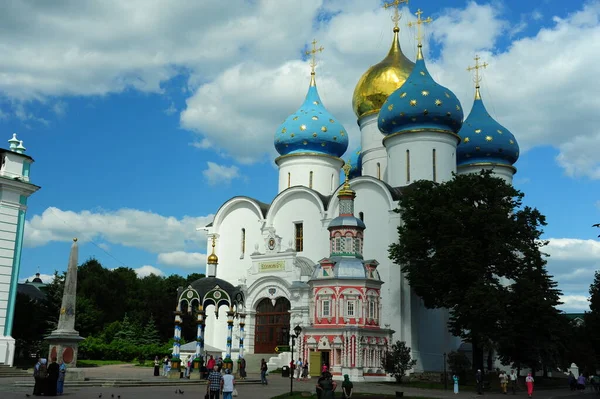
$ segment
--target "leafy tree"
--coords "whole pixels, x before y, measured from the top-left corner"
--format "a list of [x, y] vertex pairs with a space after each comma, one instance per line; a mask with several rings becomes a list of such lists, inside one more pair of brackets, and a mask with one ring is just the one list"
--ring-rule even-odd
[[521, 270], [539, 266], [545, 264], [540, 250], [546, 243], [541, 238], [541, 226], [545, 225], [545, 218], [538, 210], [522, 205], [524, 194], [487, 171], [476, 174], [459, 175], [447, 182], [418, 181], [411, 185], [400, 198], [398, 212], [402, 217], [402, 222], [398, 230], [400, 242], [391, 245], [389, 250], [390, 258], [401, 267], [415, 293], [420, 297], [427, 308], [447, 308], [450, 313], [449, 330], [454, 334], [471, 343], [473, 347], [474, 368], [483, 369], [483, 345], [499, 340], [498, 322], [506, 317], [506, 307], [510, 300], [510, 290], [506, 285], [506, 279], [513, 279], [519, 276]]
[[382, 361], [382, 366], [387, 373], [395, 377], [397, 382], [401, 383], [403, 377], [406, 373], [408, 371], [416, 365], [417, 361], [411, 358], [411, 348], [407, 346], [404, 341], [398, 341], [392, 345], [392, 350], [388, 352]]

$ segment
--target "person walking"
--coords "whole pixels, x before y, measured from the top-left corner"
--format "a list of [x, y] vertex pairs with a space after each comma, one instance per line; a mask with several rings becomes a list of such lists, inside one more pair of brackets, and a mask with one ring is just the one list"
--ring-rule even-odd
[[240, 361], [239, 367], [240, 379], [243, 380], [246, 378], [246, 362], [244, 358], [241, 358]]
[[482, 395], [483, 393], [483, 377], [482, 373], [480, 369], [478, 369], [476, 373], [475, 380], [476, 380], [477, 392], [478, 395]]
[[303, 365], [303, 363], [301, 359], [298, 359], [297, 363], [296, 361], [296, 367], [295, 371], [296, 373], [296, 377], [297, 381], [299, 381], [301, 376]]
[[268, 369], [266, 361], [264, 359], [261, 359], [261, 369], [260, 367], [261, 375], [261, 384], [264, 385], [268, 385], [267, 377], [266, 379]]
[[459, 384], [458, 386], [459, 380], [459, 378], [455, 373], [452, 378], [453, 380], [454, 395], [459, 393]]
[[526, 383], [528, 395], [529, 398], [532, 398], [534, 387], [534, 379], [531, 374], [532, 373], [528, 373], [528, 374], [525, 381], [526, 381]]
[[222, 376], [221, 383], [221, 388], [223, 395], [223, 399], [231, 399], [235, 388], [235, 378], [231, 373], [231, 369], [227, 368], [225, 370], [225, 375]]
[[518, 380], [517, 375], [514, 369], [510, 371], [512, 372], [511, 373], [510, 376], [509, 376], [511, 388], [513, 395], [516, 395], [517, 386], [517, 382]]
[[62, 395], [64, 391], [64, 384], [66, 373], [66, 367], [65, 362], [61, 360], [59, 367], [59, 374], [57, 384], [57, 395]]
[[165, 356], [163, 360], [163, 376], [168, 376], [168, 372], [169, 360], [168, 356]]
[[306, 359], [305, 359], [303, 364], [302, 375], [303, 380], [307, 380], [308, 378], [308, 363]]
[[503, 371], [502, 371], [499, 376], [500, 382], [501, 391], [503, 394], [507, 394], [508, 378], [507, 374]]
[[208, 377], [207, 390], [207, 394], [209, 394], [209, 399], [219, 399], [220, 395], [220, 392], [222, 384], [222, 375], [218, 370], [218, 366], [215, 364], [212, 371], [209, 373]]

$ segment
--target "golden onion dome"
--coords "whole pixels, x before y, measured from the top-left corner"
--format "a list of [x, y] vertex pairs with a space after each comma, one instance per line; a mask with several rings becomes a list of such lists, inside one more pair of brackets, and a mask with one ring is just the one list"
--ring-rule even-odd
[[212, 239], [212, 252], [207, 258], [207, 264], [213, 265], [217, 265], [218, 263], [218, 258], [216, 254], [215, 253], [216, 238], [213, 234]]
[[370, 67], [362, 76], [356, 85], [352, 102], [354, 111], [359, 119], [370, 114], [377, 113], [390, 94], [402, 86], [412, 71], [415, 64], [404, 55], [401, 49], [399, 39], [399, 29], [395, 27], [392, 45], [386, 57], [379, 63]]

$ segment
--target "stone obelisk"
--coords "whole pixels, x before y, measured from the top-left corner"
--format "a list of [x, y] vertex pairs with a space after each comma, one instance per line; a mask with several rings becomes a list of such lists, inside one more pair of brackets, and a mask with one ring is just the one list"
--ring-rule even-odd
[[49, 353], [49, 361], [55, 357], [58, 362], [63, 361], [67, 367], [66, 379], [71, 380], [84, 380], [83, 370], [76, 368], [78, 349], [78, 343], [83, 339], [75, 329], [77, 276], [78, 258], [78, 249], [77, 238], [74, 238], [72, 244], [64, 287], [62, 302], [57, 329], [52, 332], [46, 339], [50, 344]]

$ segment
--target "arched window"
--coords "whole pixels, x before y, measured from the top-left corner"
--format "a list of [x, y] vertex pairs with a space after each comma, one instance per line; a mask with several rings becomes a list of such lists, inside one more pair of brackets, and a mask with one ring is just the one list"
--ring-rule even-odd
[[303, 250], [303, 223], [299, 222], [294, 224], [295, 226], [295, 248], [296, 252], [302, 252]]
[[381, 179], [381, 166], [379, 162], [377, 164], [377, 179]]
[[359, 219], [364, 222], [364, 214], [363, 212], [359, 212]]
[[310, 171], [309, 178], [309, 188], [313, 189], [313, 171]]
[[436, 149], [433, 149], [432, 152], [432, 165], [433, 171], [432, 169], [433, 175], [433, 181], [435, 182], [437, 181], [436, 164]]
[[406, 152], [406, 180], [408, 184], [410, 181], [410, 150], [407, 149]]
[[245, 228], [242, 228], [241, 231], [241, 253], [242, 257], [244, 257], [246, 245], [245, 247], [246, 241], [246, 233]]
[[287, 187], [289, 188], [291, 184], [291, 173], [288, 172]]

